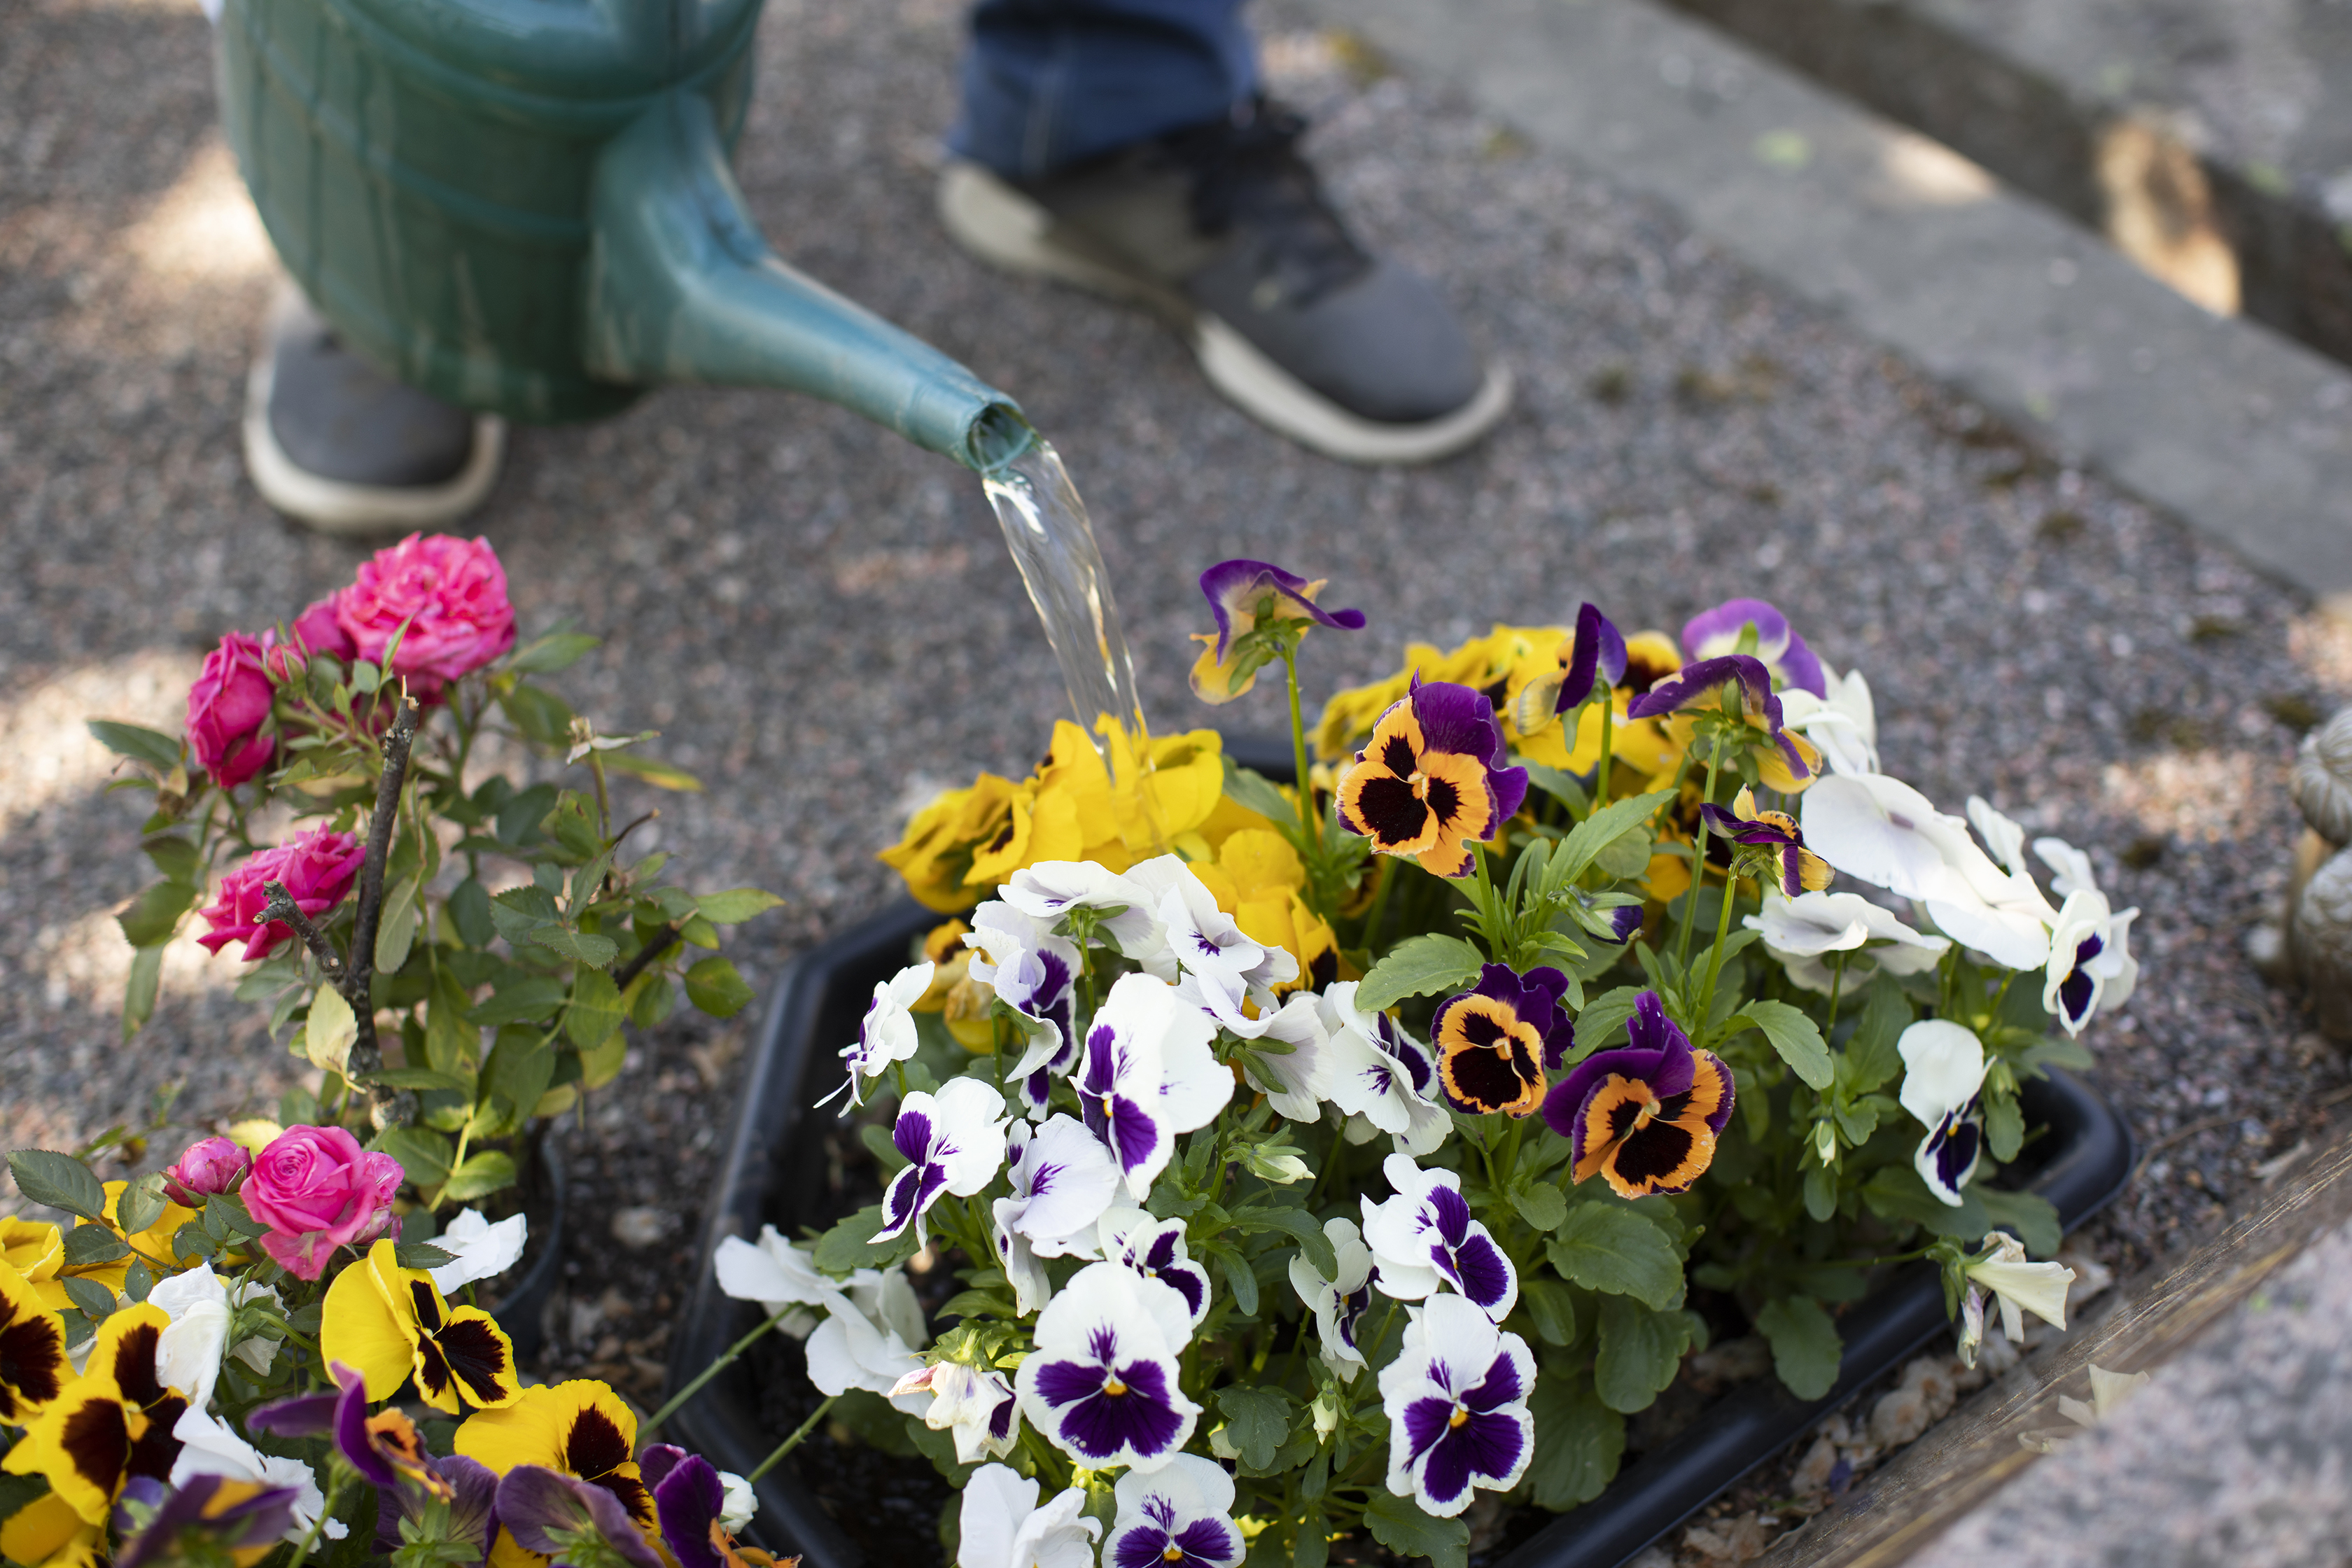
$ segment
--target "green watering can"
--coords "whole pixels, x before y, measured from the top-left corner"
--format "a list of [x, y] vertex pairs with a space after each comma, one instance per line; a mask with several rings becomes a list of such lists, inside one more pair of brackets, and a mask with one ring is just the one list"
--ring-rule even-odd
[[1034, 438], [1014, 404], [951, 359], [783, 264], [752, 224], [728, 162], [751, 95], [751, 41], [761, 0], [227, 0], [217, 34], [228, 138], [278, 254], [324, 316], [361, 352], [448, 403], [538, 423], [588, 418], [616, 412], [651, 384], [698, 383], [777, 386], [827, 398], [983, 473]]

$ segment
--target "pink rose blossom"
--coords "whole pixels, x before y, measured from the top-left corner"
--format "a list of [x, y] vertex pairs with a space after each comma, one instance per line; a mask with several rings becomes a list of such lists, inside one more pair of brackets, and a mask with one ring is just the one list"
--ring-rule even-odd
[[205, 1196], [234, 1191], [250, 1170], [253, 1163], [249, 1151], [227, 1138], [216, 1136], [203, 1140], [187, 1148], [177, 1162], [164, 1171], [166, 1191], [173, 1202], [193, 1208], [201, 1208]]
[[335, 906], [351, 888], [365, 858], [365, 847], [354, 834], [332, 832], [321, 826], [289, 839], [285, 844], [250, 856], [223, 878], [215, 903], [197, 911], [212, 928], [196, 939], [215, 954], [233, 942], [244, 941], [243, 961], [255, 962], [267, 958], [294, 934], [284, 921], [261, 922], [268, 898], [263, 883], [280, 880], [300, 911], [314, 921]]
[[504, 571], [487, 540], [413, 535], [362, 563], [352, 584], [332, 597], [335, 618], [359, 657], [377, 660], [404, 621], [408, 626], [392, 661], [394, 673], [409, 678], [418, 696], [486, 666], [511, 649], [517, 637]]
[[350, 1132], [340, 1127], [294, 1126], [263, 1149], [242, 1189], [243, 1201], [254, 1218], [272, 1227], [260, 1244], [274, 1260], [303, 1280], [319, 1279], [334, 1250], [346, 1245], [365, 1246], [389, 1231], [394, 1221], [393, 1200], [405, 1174], [398, 1161], [385, 1153], [365, 1151]]
[[268, 765], [276, 751], [275, 738], [258, 732], [270, 712], [275, 689], [264, 665], [264, 644], [242, 633], [231, 632], [208, 654], [187, 699], [187, 730], [189, 743], [197, 762], [226, 789], [247, 782]]
[[274, 627], [262, 637], [265, 660], [270, 672], [282, 681], [289, 678], [289, 665], [321, 655], [349, 661], [357, 651], [354, 643], [337, 619], [335, 595], [312, 603], [292, 622], [290, 642], [280, 644]]

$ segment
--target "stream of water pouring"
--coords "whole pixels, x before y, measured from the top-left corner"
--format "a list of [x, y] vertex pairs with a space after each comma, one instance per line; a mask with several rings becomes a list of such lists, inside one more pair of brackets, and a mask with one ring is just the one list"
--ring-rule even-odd
[[[1116, 779], [1122, 771], [1115, 752], [1125, 748], [1141, 771], [1151, 771], [1148, 728], [1138, 698], [1131, 659], [1087, 510], [1055, 451], [1042, 437], [1034, 437], [1020, 454], [982, 475], [984, 489], [1056, 657], [1077, 721], [1089, 733]], [[1097, 726], [1103, 716], [1111, 717], [1129, 740], [1128, 747], [1116, 749]], [[1155, 848], [1165, 847], [1165, 830], [1154, 820], [1150, 828]], [[1145, 812], [1155, 816], [1149, 792], [1144, 792]]]

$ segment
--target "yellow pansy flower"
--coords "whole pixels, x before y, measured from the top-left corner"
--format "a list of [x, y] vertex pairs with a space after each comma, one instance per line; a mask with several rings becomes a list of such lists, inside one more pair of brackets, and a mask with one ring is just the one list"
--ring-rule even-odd
[[86, 1521], [63, 1495], [53, 1490], [32, 1500], [0, 1524], [0, 1556], [33, 1568], [94, 1568], [104, 1560], [106, 1530], [102, 1524]]
[[[607, 1384], [590, 1379], [527, 1388], [514, 1404], [470, 1415], [456, 1431], [455, 1450], [502, 1476], [520, 1465], [537, 1465], [573, 1476], [611, 1491], [650, 1541], [658, 1541], [653, 1501], [634, 1458], [637, 1419]], [[491, 1568], [529, 1568], [546, 1560], [523, 1550], [502, 1527], [490, 1554]]]
[[82, 1520], [102, 1526], [125, 1483], [135, 1475], [166, 1481], [182, 1446], [172, 1431], [188, 1405], [183, 1392], [163, 1384], [156, 1371], [157, 1347], [171, 1319], [160, 1307], [143, 1302], [115, 1312], [99, 1326], [85, 1372], [35, 1416], [0, 1466], [11, 1474], [41, 1474]]
[[67, 1354], [62, 1323], [31, 1283], [15, 1269], [0, 1264], [0, 1423], [20, 1426], [59, 1396], [75, 1375]]
[[33, 1289], [47, 1310], [59, 1311], [72, 1305], [59, 1279], [62, 1258], [63, 1231], [58, 1225], [0, 1216], [0, 1261], [14, 1270]]
[[413, 1374], [419, 1395], [433, 1408], [457, 1415], [467, 1408], [493, 1409], [511, 1405], [521, 1395], [510, 1341], [488, 1312], [473, 1307], [450, 1308], [427, 1272], [400, 1268], [393, 1241], [380, 1238], [362, 1259], [338, 1273], [324, 1300], [320, 1330], [320, 1353], [330, 1364], [341, 1363], [361, 1372], [371, 1402], [388, 1398]]

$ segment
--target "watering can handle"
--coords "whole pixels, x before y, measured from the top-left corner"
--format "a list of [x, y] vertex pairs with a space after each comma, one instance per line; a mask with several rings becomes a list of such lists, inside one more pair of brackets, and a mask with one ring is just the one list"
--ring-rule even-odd
[[1014, 403], [945, 354], [786, 265], [769, 246], [748, 214], [708, 101], [693, 91], [677, 91], [659, 100], [603, 150], [593, 181], [584, 342], [591, 374], [629, 384], [687, 382], [783, 387], [830, 400], [981, 472], [1016, 457], [1035, 437]]

